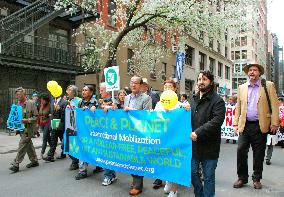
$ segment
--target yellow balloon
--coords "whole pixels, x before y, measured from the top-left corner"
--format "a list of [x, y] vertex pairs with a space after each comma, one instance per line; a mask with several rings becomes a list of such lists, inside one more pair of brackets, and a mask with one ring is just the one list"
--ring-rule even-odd
[[47, 84], [47, 89], [51, 92], [55, 90], [55, 89], [58, 85], [58, 83], [57, 82], [52, 80], [53, 81], [49, 81]]
[[174, 91], [170, 90], [167, 90], [165, 91], [161, 94], [160, 101], [162, 105], [164, 108], [164, 109], [168, 110], [173, 109], [176, 105], [178, 101], [178, 97], [176, 93]]
[[59, 85], [58, 85], [55, 87], [56, 88], [51, 91], [52, 96], [56, 98], [61, 96], [62, 94], [62, 87]]

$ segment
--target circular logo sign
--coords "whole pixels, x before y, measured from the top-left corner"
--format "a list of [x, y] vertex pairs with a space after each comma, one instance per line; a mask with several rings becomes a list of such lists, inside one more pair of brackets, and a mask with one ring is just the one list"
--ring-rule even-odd
[[111, 86], [115, 84], [116, 84], [118, 77], [116, 71], [113, 69], [109, 69], [106, 73], [106, 83]]

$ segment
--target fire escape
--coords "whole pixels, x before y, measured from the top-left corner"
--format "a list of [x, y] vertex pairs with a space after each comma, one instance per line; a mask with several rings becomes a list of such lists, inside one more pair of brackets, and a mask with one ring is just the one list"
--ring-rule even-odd
[[9, 66], [22, 66], [31, 68], [35, 68], [43, 70], [52, 70], [52, 69], [64, 71], [70, 71], [74, 73], [79, 69], [80, 69], [79, 56], [76, 46], [69, 44], [50, 40], [46, 38], [30, 35], [30, 33], [49, 23], [49, 22], [57, 17], [64, 15], [65, 19], [67, 14], [62, 10], [55, 10], [54, 7], [56, 0], [37, 0], [1, 20], [0, 21], [0, 63], [4, 63]]

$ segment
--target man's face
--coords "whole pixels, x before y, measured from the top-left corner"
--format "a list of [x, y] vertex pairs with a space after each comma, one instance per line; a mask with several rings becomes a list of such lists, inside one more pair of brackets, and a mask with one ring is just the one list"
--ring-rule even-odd
[[144, 93], [148, 91], [148, 85], [146, 83], [142, 83], [144, 84], [141, 84], [140, 91]]
[[141, 86], [140, 82], [140, 78], [138, 77], [132, 77], [130, 81], [130, 86], [132, 93], [137, 94], [139, 91], [140, 93]]
[[201, 73], [200, 73], [198, 77], [198, 81], [197, 83], [199, 91], [203, 92], [207, 92], [206, 91], [209, 87], [211, 83], [211, 82], [206, 76]]
[[20, 91], [16, 92], [16, 97], [18, 100], [19, 101], [24, 101], [25, 97], [25, 96], [24, 92]]
[[108, 92], [106, 91], [106, 87], [105, 86], [101, 86], [100, 89], [100, 94], [102, 99], [106, 99], [110, 96]]
[[258, 67], [256, 66], [251, 66], [248, 71], [248, 75], [250, 80], [255, 80], [255, 81], [259, 79], [260, 75], [260, 71]]

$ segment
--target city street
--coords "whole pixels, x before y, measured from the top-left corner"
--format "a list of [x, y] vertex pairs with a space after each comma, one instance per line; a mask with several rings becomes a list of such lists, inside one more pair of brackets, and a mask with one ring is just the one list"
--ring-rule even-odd
[[[22, 197], [47, 197], [54, 196], [59, 197], [63, 196], [74, 197], [92, 196], [109, 197], [128, 197], [129, 185], [131, 181], [131, 176], [118, 173], [118, 180], [113, 184], [106, 187], [101, 185], [102, 177], [103, 173], [92, 175], [92, 166], [89, 167], [89, 178], [77, 182], [74, 178], [76, 171], [69, 171], [68, 168], [70, 163], [70, 159], [58, 160], [52, 163], [48, 163], [44, 161], [40, 160], [40, 166], [36, 168], [28, 169], [24, 166], [29, 162], [27, 156], [20, 166], [20, 172], [12, 175], [8, 169], [10, 161], [16, 156], [15, 148], [16, 142], [18, 142], [18, 137], [5, 135], [1, 132], [0, 137], [0, 185], [1, 189], [0, 196], [4, 197], [8, 196], [13, 197], [21, 196]], [[241, 189], [233, 189], [232, 185], [236, 178], [236, 144], [225, 144], [223, 139], [221, 147], [221, 154], [217, 168], [216, 181], [216, 197], [229, 197], [246, 196], [250, 197], [257, 196], [267, 196], [284, 197], [284, 160], [283, 158], [284, 150], [276, 146], [273, 156], [271, 166], [264, 165], [264, 173], [262, 182], [264, 186], [262, 190], [254, 190], [252, 184], [251, 180], [247, 186]], [[153, 181], [152, 179], [145, 178], [143, 194], [139, 196], [155, 197], [166, 196], [163, 192], [162, 188], [158, 190], [153, 190], [151, 186]], [[179, 190], [179, 197], [194, 196], [192, 188], [183, 188]], [[251, 172], [252, 168], [251, 153], [249, 159], [249, 171]], [[40, 138], [34, 139], [36, 148], [40, 143]], [[5, 143], [10, 144], [11, 150], [7, 152], [7, 145], [5, 148]], [[36, 152], [39, 153], [39, 148]], [[5, 151], [2, 150], [4, 146]], [[13, 143], [8, 141], [13, 141]]]

